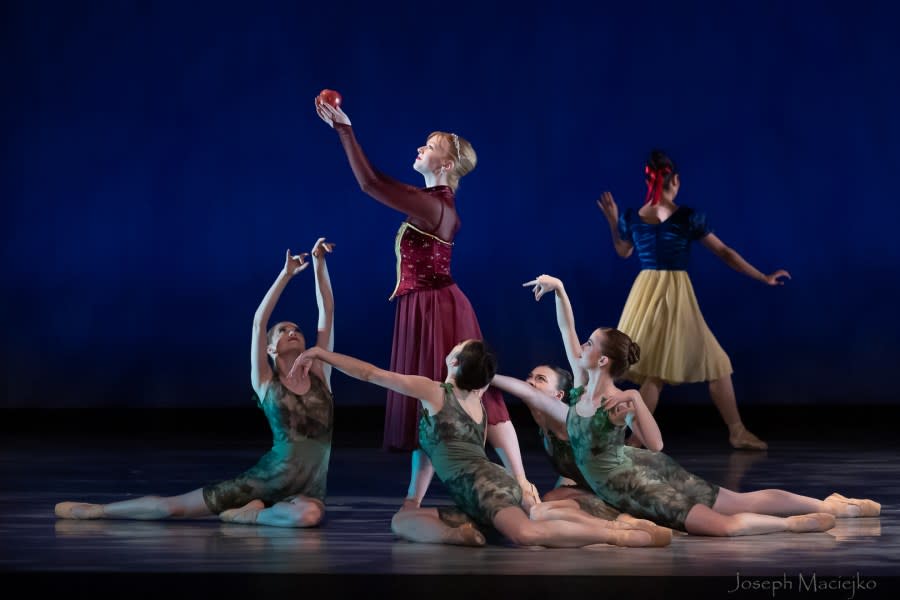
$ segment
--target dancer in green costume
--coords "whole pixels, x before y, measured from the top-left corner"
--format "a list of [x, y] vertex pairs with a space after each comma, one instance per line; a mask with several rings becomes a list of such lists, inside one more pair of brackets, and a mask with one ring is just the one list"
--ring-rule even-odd
[[[572, 308], [562, 283], [558, 278], [542, 275], [523, 285], [532, 287], [537, 301], [547, 292], [555, 292], [558, 322], [577, 387], [572, 393], [573, 404], [567, 407], [517, 380], [501, 376], [494, 377], [493, 385], [523, 399], [529, 406], [546, 414], [556, 427], [565, 424], [579, 470], [598, 496], [621, 511], [696, 535], [727, 536], [760, 534], [781, 531], [824, 531], [833, 527], [835, 517], [877, 516], [881, 505], [871, 500], [848, 499], [836, 493], [821, 501], [778, 489], [738, 493], [711, 484], [686, 471], [662, 452], [662, 436], [656, 423], [637, 390], [620, 390], [614, 382], [640, 358], [640, 348], [624, 333], [612, 328], [597, 328], [583, 345], [578, 343]], [[633, 448], [624, 444], [625, 426], [629, 427], [647, 449]], [[532, 515], [544, 519], [554, 519], [554, 502], [544, 502], [540, 512]]]
[[448, 490], [457, 508], [453, 511], [425, 508], [401, 511], [393, 519], [394, 530], [403, 537], [415, 542], [484, 545], [484, 537], [479, 527], [493, 527], [517, 546], [578, 547], [601, 543], [625, 546], [664, 546], [671, 541], [671, 532], [646, 521], [631, 523], [603, 520], [574, 509], [580, 515], [569, 521], [564, 513], [558, 520], [532, 521], [521, 506], [522, 491], [516, 479], [498, 465], [489, 460], [484, 449], [486, 418], [481, 399], [496, 371], [496, 360], [480, 340], [466, 340], [456, 345], [445, 358], [449, 374], [443, 383], [415, 375], [405, 375], [380, 369], [368, 363], [318, 347], [309, 349], [298, 358], [295, 369], [302, 371], [318, 359], [353, 377], [419, 399], [423, 408], [419, 426], [419, 444], [428, 455], [438, 476]]
[[[253, 322], [251, 348], [251, 384], [272, 430], [273, 447], [251, 468], [233, 479], [206, 486], [181, 495], [168, 497], [148, 496], [105, 504], [62, 502], [55, 506], [57, 517], [75, 519], [128, 519], [151, 520], [179, 517], [196, 518], [218, 515], [225, 521], [285, 527], [309, 527], [318, 525], [323, 518], [333, 422], [333, 405], [330, 384], [330, 366], [315, 361], [304, 373], [286, 374], [295, 359], [306, 349], [304, 337], [295, 323], [281, 321], [266, 332], [267, 323], [280, 296], [290, 280], [310, 265], [305, 259], [308, 254], [292, 255], [288, 250], [283, 268], [258, 307]], [[312, 249], [318, 309], [317, 348], [333, 349], [334, 301], [325, 256], [334, 248], [321, 237]]]

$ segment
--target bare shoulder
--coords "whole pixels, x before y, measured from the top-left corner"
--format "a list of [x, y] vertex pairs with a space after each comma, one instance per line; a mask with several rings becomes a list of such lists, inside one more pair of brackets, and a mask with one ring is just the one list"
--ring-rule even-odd
[[427, 393], [423, 393], [419, 399], [427, 413], [432, 416], [438, 413], [442, 410], [444, 405], [445, 391], [444, 385], [437, 381], [429, 380], [428, 384], [423, 381], [424, 388]]

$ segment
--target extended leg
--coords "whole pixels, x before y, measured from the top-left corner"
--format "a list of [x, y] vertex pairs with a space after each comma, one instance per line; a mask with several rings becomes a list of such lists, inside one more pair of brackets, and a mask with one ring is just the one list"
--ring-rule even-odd
[[58, 503], [55, 507], [55, 513], [59, 518], [80, 519], [120, 519], [157, 520], [171, 518], [195, 518], [213, 515], [203, 499], [202, 488], [181, 495], [168, 497], [148, 496], [105, 504], [96, 504], [69, 502]]
[[833, 528], [836, 520], [833, 515], [824, 513], [814, 513], [788, 517], [779, 517], [752, 513], [722, 514], [704, 505], [697, 504], [691, 509], [685, 520], [685, 527], [689, 534], [722, 537], [755, 535], [779, 532], [821, 532]]

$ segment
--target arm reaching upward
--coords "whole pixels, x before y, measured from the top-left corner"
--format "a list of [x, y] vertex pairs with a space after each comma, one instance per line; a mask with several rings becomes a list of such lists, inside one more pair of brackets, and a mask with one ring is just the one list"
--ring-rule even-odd
[[737, 252], [722, 242], [715, 234], [709, 233], [700, 239], [700, 242], [729, 266], [735, 270], [763, 283], [772, 286], [784, 285], [784, 281], [780, 281], [782, 277], [792, 278], [786, 270], [780, 269], [768, 275], [764, 274], [750, 264]]
[[533, 286], [533, 292], [537, 301], [547, 292], [554, 291], [555, 295], [557, 320], [560, 331], [573, 376], [574, 384], [577, 387], [587, 382], [587, 375], [586, 370], [579, 366], [578, 361], [582, 354], [575, 327], [574, 314], [562, 281], [557, 278], [546, 275], [542, 275], [533, 280], [525, 283], [522, 287]]
[[405, 214], [422, 221], [431, 231], [439, 226], [443, 209], [440, 200], [413, 186], [402, 183], [382, 173], [374, 168], [362, 150], [354, 135], [349, 119], [342, 109], [334, 107], [327, 103], [316, 102], [316, 108], [320, 118], [334, 128], [337, 132], [355, 177], [362, 191], [381, 203]]
[[[316, 295], [318, 311], [317, 336], [316, 345], [330, 351], [334, 349], [334, 298], [326, 262], [326, 254], [331, 253], [334, 247], [334, 243], [326, 243], [324, 238], [319, 238], [311, 251], [316, 278]], [[330, 380], [331, 366], [324, 363], [319, 362], [311, 368], [320, 370], [319, 374], [329, 390], [331, 389]]]
[[284, 267], [265, 295], [257, 309], [253, 319], [251, 341], [251, 384], [260, 399], [264, 396], [262, 388], [272, 379], [273, 374], [267, 359], [267, 350], [268, 342], [266, 332], [267, 324], [273, 310], [286, 286], [292, 277], [309, 266], [305, 259], [306, 254], [292, 255], [287, 249]]

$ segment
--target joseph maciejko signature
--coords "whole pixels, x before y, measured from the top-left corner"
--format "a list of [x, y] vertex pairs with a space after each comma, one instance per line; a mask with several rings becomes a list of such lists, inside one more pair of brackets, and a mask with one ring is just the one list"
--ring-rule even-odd
[[800, 572], [793, 576], [784, 573], [780, 576], [742, 576], [739, 571], [736, 575], [734, 586], [728, 590], [728, 594], [749, 591], [768, 591], [774, 597], [781, 592], [798, 593], [847, 591], [847, 600], [854, 600], [858, 592], [872, 591], [878, 588], [877, 580], [863, 577], [858, 572], [852, 575], [844, 576], [822, 576], [815, 573], [806, 573]]

